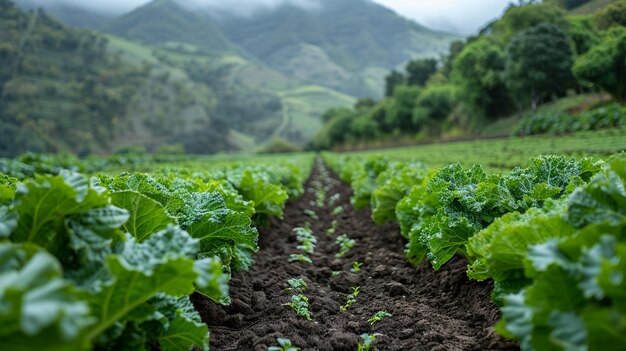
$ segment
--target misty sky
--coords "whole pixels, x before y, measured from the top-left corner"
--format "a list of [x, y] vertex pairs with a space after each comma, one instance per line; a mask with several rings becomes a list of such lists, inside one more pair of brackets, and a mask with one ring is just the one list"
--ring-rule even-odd
[[[430, 28], [465, 34], [470, 34], [475, 32], [487, 22], [499, 16], [508, 4], [510, 0], [372, 0], [395, 10], [399, 14], [413, 19]], [[128, 11], [149, 1], [147, 0], [20, 0], [16, 2], [25, 1], [43, 3], [68, 3], [76, 5], [119, 14]], [[305, 5], [310, 4], [312, 0], [181, 0], [187, 2], [197, 4], [210, 4], [224, 9], [233, 8], [238, 10], [245, 9], [249, 12], [254, 10], [255, 8], [273, 6], [277, 4], [287, 2]]]

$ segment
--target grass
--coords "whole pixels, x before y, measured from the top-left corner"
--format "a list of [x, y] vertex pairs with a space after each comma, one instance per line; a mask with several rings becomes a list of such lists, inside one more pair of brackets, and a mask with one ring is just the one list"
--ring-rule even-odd
[[516, 166], [524, 166], [531, 157], [543, 154], [557, 154], [575, 157], [594, 156], [600, 158], [605, 158], [614, 153], [626, 151], [626, 130], [620, 129], [591, 131], [562, 136], [544, 136], [514, 137], [497, 139], [456, 142], [370, 151], [349, 153], [355, 155], [367, 155], [380, 154], [397, 160], [419, 160], [431, 167], [439, 167], [452, 163], [458, 162], [467, 166], [475, 164], [481, 164], [493, 171], [510, 169]]
[[[539, 106], [537, 110], [538, 114], [567, 113], [576, 113], [586, 109], [594, 104], [606, 101], [611, 98], [603, 94], [582, 94], [561, 98], [556, 100]], [[480, 131], [480, 135], [485, 136], [510, 135], [520, 121], [530, 111], [524, 111], [521, 115], [517, 113], [508, 117], [502, 118], [488, 125]]]

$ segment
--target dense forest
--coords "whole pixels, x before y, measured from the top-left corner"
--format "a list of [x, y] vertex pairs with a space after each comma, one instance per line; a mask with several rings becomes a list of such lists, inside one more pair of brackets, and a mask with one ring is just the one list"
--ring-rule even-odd
[[592, 92], [604, 93], [614, 101], [623, 104], [626, 98], [626, 1], [620, 0], [593, 14], [579, 15], [567, 11], [584, 5], [589, 1], [556, 1], [523, 3], [510, 6], [502, 17], [484, 27], [477, 36], [451, 43], [448, 54], [442, 61], [436, 58], [413, 60], [407, 64], [404, 71], [393, 70], [385, 78], [385, 96], [382, 100], [360, 99], [353, 108], [337, 108], [328, 110], [323, 117], [325, 125], [312, 144], [312, 148], [329, 148], [347, 144], [370, 143], [376, 140], [392, 140], [404, 135], [424, 140], [445, 136], [476, 134], [486, 126], [512, 115], [533, 114], [540, 105], [568, 96]]

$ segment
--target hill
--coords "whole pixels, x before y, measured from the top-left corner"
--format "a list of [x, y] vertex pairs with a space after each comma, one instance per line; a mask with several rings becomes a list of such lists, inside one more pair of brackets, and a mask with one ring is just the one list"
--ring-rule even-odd
[[224, 32], [229, 39], [254, 55], [263, 62], [287, 75], [296, 77], [304, 81], [333, 88], [355, 96], [381, 96], [383, 91], [382, 83], [384, 75], [391, 69], [403, 65], [411, 59], [425, 57], [437, 58], [447, 51], [451, 41], [458, 38], [453, 35], [432, 31], [412, 21], [402, 17], [388, 8], [367, 0], [315, 0], [313, 7], [305, 7], [287, 3], [277, 7], [258, 11], [254, 15], [244, 17], [212, 11], [209, 15]]
[[194, 45], [206, 52], [230, 52], [237, 51], [236, 46], [223, 36], [220, 30], [213, 26], [211, 22], [196, 14], [183, 8], [173, 0], [155, 0], [115, 20], [104, 29], [113, 34], [132, 40], [147, 44], [159, 45], [167, 43], [183, 42]]
[[25, 151], [46, 152], [70, 152], [79, 154], [109, 153], [125, 145], [140, 145], [153, 150], [164, 144], [182, 143], [193, 151], [207, 153], [238, 148], [228, 138], [231, 128], [216, 118], [215, 95], [205, 87], [191, 84], [189, 79], [157, 63], [141, 59], [134, 61], [125, 55], [114, 53], [109, 38], [87, 31], [70, 28], [40, 10], [28, 12], [18, 9], [9, 0], [0, 0], [0, 43], [0, 154], [11, 156]]

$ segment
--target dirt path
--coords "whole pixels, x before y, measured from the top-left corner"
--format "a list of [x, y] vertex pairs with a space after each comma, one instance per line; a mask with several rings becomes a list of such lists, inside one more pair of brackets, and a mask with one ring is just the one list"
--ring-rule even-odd
[[[416, 269], [408, 264], [403, 256], [404, 241], [396, 224], [377, 226], [372, 223], [369, 210], [354, 210], [349, 204], [351, 189], [332, 176], [325, 181], [328, 185], [328, 197], [339, 192], [341, 197], [336, 205], [322, 208], [315, 206], [315, 194], [309, 191], [301, 198], [286, 205], [285, 220], [272, 220], [268, 228], [262, 229], [260, 235], [260, 250], [250, 271], [234, 274], [231, 285], [232, 306], [219, 306], [198, 296], [192, 299], [211, 331], [211, 350], [267, 350], [268, 346], [277, 345], [276, 337], [286, 337], [303, 350], [356, 350], [360, 333], [376, 334], [375, 350], [517, 350], [517, 347], [496, 335], [492, 327], [498, 318], [498, 310], [490, 301], [491, 286], [468, 281], [465, 273], [466, 265], [462, 259], [455, 259], [439, 271], [434, 271], [426, 262]], [[318, 241], [316, 252], [311, 256], [313, 264], [287, 261], [290, 254], [299, 253], [293, 228], [303, 226], [309, 221]], [[304, 294], [309, 298], [312, 322], [300, 317], [287, 305], [292, 293], [286, 290], [288, 279], [302, 277], [309, 285]], [[335, 242], [337, 236], [344, 233], [358, 242], [342, 259], [334, 256], [340, 249]], [[357, 302], [345, 312], [339, 312], [353, 286], [361, 286]], [[382, 309], [394, 315], [372, 326], [366, 321]], [[320, 178], [320, 169], [315, 169], [305, 188], [310, 190]], [[338, 221], [335, 235], [325, 234], [334, 218]], [[353, 260], [364, 263], [359, 272], [350, 272]], [[331, 214], [337, 204], [343, 206], [344, 212], [336, 217]], [[313, 220], [303, 212], [308, 209], [315, 211], [320, 220]], [[333, 271], [343, 271], [338, 277], [331, 277]]]

